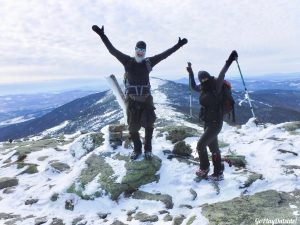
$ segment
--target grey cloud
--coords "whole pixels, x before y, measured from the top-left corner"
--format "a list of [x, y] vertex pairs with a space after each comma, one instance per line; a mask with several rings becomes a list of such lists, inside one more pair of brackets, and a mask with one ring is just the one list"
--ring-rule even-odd
[[[73, 0], [56, 1], [44, 0], [20, 1], [2, 0], [0, 7], [1, 20], [0, 27], [0, 74], [8, 74], [10, 70], [5, 71], [6, 66], [15, 67], [20, 73], [24, 73], [24, 65], [30, 67], [31, 72], [37, 74], [42, 66], [47, 66], [49, 75], [57, 73], [61, 76], [86, 76], [87, 73], [91, 75], [117, 73], [122, 74], [123, 68], [107, 51], [97, 35], [91, 29], [92, 24], [105, 25], [105, 31], [115, 46], [126, 54], [133, 54], [133, 48], [137, 40], [145, 40], [149, 47], [146, 55], [156, 54], [176, 44], [178, 36], [189, 38], [189, 43], [153, 71], [157, 76], [167, 74], [182, 75], [186, 61], [190, 60], [194, 62], [196, 66], [204, 66], [217, 72], [232, 49], [237, 49], [251, 73], [267, 73], [300, 70], [298, 63], [300, 31], [298, 13], [300, 9], [300, 2], [290, 0], [289, 5], [278, 0], [252, 1], [246, 0], [237, 2], [233, 0], [215, 2], [186, 0], [161, 1], [157, 0], [149, 1], [113, 1], [103, 0], [95, 1]], [[259, 62], [263, 59], [268, 66], [262, 66]], [[280, 68], [271, 62], [280, 62]]]

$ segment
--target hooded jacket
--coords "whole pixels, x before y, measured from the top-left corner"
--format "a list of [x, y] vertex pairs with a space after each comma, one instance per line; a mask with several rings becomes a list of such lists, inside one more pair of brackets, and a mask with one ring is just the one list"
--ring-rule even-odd
[[200, 101], [201, 108], [200, 117], [203, 121], [208, 122], [219, 122], [223, 120], [223, 116], [221, 104], [222, 98], [223, 97], [221, 94], [225, 75], [232, 62], [228, 61], [226, 61], [226, 62], [219, 74], [218, 78], [216, 79], [212, 76], [210, 76], [208, 80], [201, 85], [196, 85], [193, 72], [192, 69], [189, 73], [190, 83], [192, 89], [197, 92], [200, 92], [199, 103]]

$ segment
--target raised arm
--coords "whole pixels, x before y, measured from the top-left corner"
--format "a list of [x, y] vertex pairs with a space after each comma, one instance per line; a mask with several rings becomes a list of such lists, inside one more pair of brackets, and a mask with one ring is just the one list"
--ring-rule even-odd
[[189, 74], [189, 82], [192, 89], [197, 92], [200, 92], [201, 90], [199, 85], [196, 85], [194, 77], [194, 74], [192, 69], [191, 64], [192, 63], [188, 62], [188, 67], [186, 67], [187, 70]]
[[149, 56], [150, 63], [151, 61], [151, 66], [153, 67], [161, 61], [163, 60], [172, 54], [188, 42], [186, 38], [180, 39], [182, 38], [179, 38], [178, 43], [172, 47], [165, 51], [157, 55], [150, 57]]
[[220, 72], [218, 77], [216, 81], [216, 85], [217, 93], [220, 93], [221, 92], [224, 79], [225, 75], [233, 61], [235, 61], [238, 57], [237, 51], [233, 50], [225, 64]]
[[115, 48], [109, 40], [107, 36], [104, 33], [104, 27], [103, 25], [100, 29], [97, 25], [93, 25], [92, 27], [93, 31], [94, 31], [99, 35], [109, 52], [114, 56], [125, 66], [127, 63], [129, 59], [130, 61], [130, 56], [127, 55], [121, 52]]

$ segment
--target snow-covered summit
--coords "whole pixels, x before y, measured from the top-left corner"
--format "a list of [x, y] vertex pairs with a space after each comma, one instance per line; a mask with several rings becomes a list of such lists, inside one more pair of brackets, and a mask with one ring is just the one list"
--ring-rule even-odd
[[[23, 224], [132, 224], [173, 224], [177, 221], [187, 224], [207, 224], [212, 223], [203, 211], [205, 204], [222, 203], [244, 195], [249, 196], [265, 191], [271, 190], [290, 192], [300, 188], [299, 146], [300, 122], [289, 122], [276, 125], [268, 124], [256, 126], [253, 120], [249, 120], [245, 125], [232, 127], [225, 123], [219, 137], [222, 155], [241, 155], [245, 157], [246, 167], [242, 168], [225, 164], [225, 180], [220, 182], [217, 186], [207, 181], [195, 182], [195, 171], [198, 167], [197, 160], [196, 144], [203, 129], [197, 124], [188, 122], [185, 115], [176, 111], [161, 88], [166, 82], [162, 80], [156, 79], [152, 81], [152, 92], [157, 109], [158, 122], [154, 132], [153, 145], [153, 152], [161, 161], [154, 174], [158, 179], [139, 186], [139, 195], [130, 193], [122, 193], [117, 200], [111, 200], [111, 195], [107, 190], [111, 187], [103, 186], [111, 181], [115, 184], [121, 184], [132, 170], [127, 170], [131, 163], [125, 160], [132, 150], [120, 145], [116, 150], [109, 145], [109, 130], [107, 125], [97, 132], [77, 132], [67, 135], [62, 134], [58, 135], [54, 132], [69, 124], [64, 123], [47, 131], [43, 134], [29, 139], [11, 143], [0, 143], [0, 223]], [[170, 133], [165, 127], [190, 128], [195, 132], [184, 139], [185, 143], [190, 145], [193, 151], [191, 157], [182, 159], [174, 157], [168, 157], [176, 144], [169, 140]], [[290, 211], [291, 217], [296, 218], [299, 214], [299, 203], [290, 202]], [[107, 117], [122, 113], [120, 109]], [[258, 178], [251, 182], [247, 181], [253, 176]], [[145, 160], [141, 158], [138, 162], [142, 166]], [[107, 172], [108, 176], [103, 176]]]

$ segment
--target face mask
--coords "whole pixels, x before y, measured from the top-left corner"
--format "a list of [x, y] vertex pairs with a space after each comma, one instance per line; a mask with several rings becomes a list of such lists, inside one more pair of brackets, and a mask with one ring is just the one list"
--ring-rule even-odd
[[146, 50], [145, 49], [135, 48], [135, 58], [136, 62], [140, 63], [141, 62], [145, 59]]
[[210, 79], [209, 78], [207, 81], [206, 79], [206, 81], [201, 83], [201, 90], [203, 90], [205, 92], [209, 91], [211, 87], [210, 83], [211, 84]]

